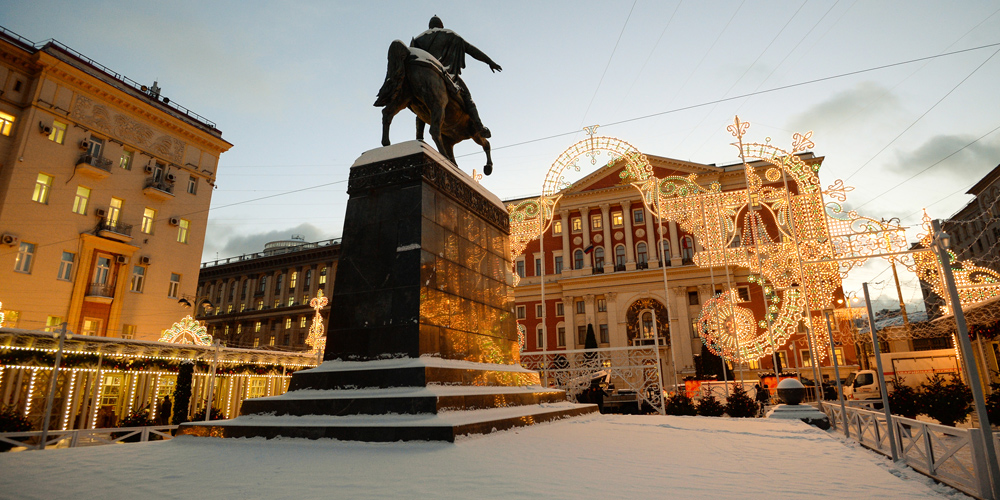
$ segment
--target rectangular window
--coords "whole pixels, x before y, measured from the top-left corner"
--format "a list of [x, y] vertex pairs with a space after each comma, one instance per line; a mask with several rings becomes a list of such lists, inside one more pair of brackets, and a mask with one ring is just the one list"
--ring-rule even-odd
[[300, 319], [299, 327], [301, 328], [305, 328], [307, 325], [307, 320], [306, 316], [301, 316]]
[[274, 299], [274, 303], [273, 307], [275, 308], [279, 308], [280, 306], [280, 299]]
[[563, 270], [563, 257], [561, 256], [555, 256], [554, 259], [554, 270], [555, 274], [561, 274]]
[[285, 325], [284, 329], [291, 329], [292, 325], [292, 319], [290, 318], [286, 318]]
[[275, 338], [272, 334], [269, 338], [269, 346], [274, 346], [275, 344]]
[[578, 342], [576, 342], [580, 345], [585, 345], [586, 341], [586, 334], [587, 330], [586, 326], [578, 326], [577, 328]]
[[57, 279], [65, 281], [72, 281], [73, 271], [75, 259], [75, 254], [63, 251], [58, 272]]
[[544, 270], [542, 268], [541, 263], [541, 259], [537, 258], [536, 258], [534, 263], [535, 275], [537, 276], [541, 276], [544, 274]]
[[521, 278], [525, 278], [525, 265], [524, 260], [518, 260], [516, 263], [516, 271], [517, 275]]
[[256, 306], [256, 310], [263, 310], [264, 303], [262, 299], [260, 299], [259, 301], [258, 299]]
[[688, 293], [689, 305], [698, 305], [699, 303], [699, 299], [698, 292], [696, 291], [689, 291]]
[[188, 243], [188, 235], [190, 226], [190, 222], [185, 219], [180, 219], [178, 229], [177, 241], [181, 243]]
[[123, 150], [120, 158], [119, 165], [121, 169], [127, 170], [131, 170], [133, 156], [133, 152], [127, 150]]
[[257, 337], [256, 336], [253, 340], [253, 347], [259, 347], [259, 340], [261, 340]]
[[87, 149], [87, 153], [95, 158], [102, 158], [102, 154], [103, 150], [104, 142], [102, 139], [91, 136], [89, 139], [89, 146]]
[[139, 266], [134, 266], [133, 269], [130, 284], [130, 289], [132, 292], [141, 293], [143, 289], [145, 273], [145, 267]]
[[104, 386], [101, 392], [101, 405], [113, 407], [116, 406], [121, 392], [122, 380], [122, 375], [107, 375], [104, 379]]
[[327, 281], [327, 268], [323, 267], [320, 271], [318, 282], [319, 285], [325, 285]]
[[700, 320], [696, 319], [691, 321], [691, 327], [690, 331], [693, 339], [697, 339], [700, 338], [699, 330], [700, 324], [699, 326], [699, 321]]
[[102, 320], [97, 318], [84, 318], [82, 328], [82, 334], [89, 336], [99, 336], [101, 332]]
[[554, 236], [557, 236], [562, 235], [563, 228], [562, 227], [562, 221], [560, 220], [555, 220], [557, 221], [553, 221], [552, 228], [552, 232]]
[[110, 256], [100, 254], [96, 260], [93, 276], [93, 284], [104, 285], [108, 284], [108, 279], [110, 275], [111, 265], [111, 260]]
[[256, 321], [255, 324], [254, 331], [256, 332], [260, 332], [261, 328], [261, 323], [260, 321]]
[[644, 210], [640, 208], [633, 210], [633, 224], [640, 224], [644, 223]]
[[86, 215], [87, 213], [87, 207], [91, 191], [90, 189], [82, 186], [77, 186], [76, 194], [73, 205], [72, 212], [77, 214]]
[[585, 302], [581, 300], [575, 302], [576, 306], [576, 313], [579, 314], [585, 314]]
[[289, 285], [289, 287], [292, 291], [296, 288], [298, 276], [298, 272], [293, 270], [290, 274]]
[[541, 304], [537, 304], [535, 305], [536, 311], [536, 318], [541, 318], [543, 315], [543, 311], [542, 306]]
[[603, 222], [601, 214], [596, 214], [591, 216], [591, 231], [597, 231], [603, 229]]
[[597, 299], [597, 308], [598, 312], [606, 312], [607, 308], [606, 299], [602, 298], [598, 298], [600, 299]]
[[748, 286], [739, 286], [737, 289], [737, 294], [740, 301], [744, 302], [748, 302], [751, 300], [750, 295], [750, 290]]
[[581, 217], [574, 217], [571, 219], [572, 231], [574, 233], [583, 231], [582, 230], [582, 221]]
[[193, 195], [197, 193], [198, 181], [195, 176], [189, 176], [189, 181], [187, 189], [188, 193]]
[[787, 353], [786, 351], [776, 351], [777, 357], [782, 369], [782, 371], [787, 369], [789, 367]]
[[127, 339], [134, 339], [135, 337], [136, 325], [124, 324], [122, 328], [122, 338]]
[[600, 338], [600, 343], [605, 343], [605, 344], [609, 343], [609, 330], [607, 324], [599, 324]]
[[293, 306], [295, 303], [295, 301], [294, 296], [290, 296], [288, 297], [287, 306], [289, 307]]
[[525, 319], [526, 317], [526, 306], [521, 305], [517, 305], [519, 306], [516, 306], [516, 315], [517, 319]]
[[15, 262], [15, 271], [30, 274], [33, 262], [35, 250], [35, 244], [23, 242], [21, 242], [18, 251]]
[[536, 332], [536, 345], [538, 349], [544, 349], [544, 334], [542, 326], [538, 326]]
[[566, 347], [566, 334], [565, 327], [557, 327], [557, 347]]
[[61, 329], [61, 325], [63, 321], [63, 318], [58, 316], [48, 316], [46, 322], [46, 326], [45, 330], [52, 332], [58, 331]]
[[65, 136], [67, 128], [67, 124], [63, 123], [59, 121], [54, 121], [48, 139], [59, 144], [63, 144], [65, 140]]
[[0, 112], [0, 135], [9, 136], [11, 132], [15, 117], [6, 113]]
[[616, 228], [623, 227], [624, 223], [624, 218], [622, 212], [613, 212], [611, 217], [612, 219], [612, 226]]
[[32, 197], [33, 201], [43, 204], [47, 204], [53, 181], [53, 177], [47, 174], [39, 173], [36, 180]]
[[144, 211], [141, 223], [141, 232], [147, 234], [153, 234], [154, 223], [156, 216], [156, 210], [149, 208], [145, 208]]
[[837, 363], [842, 367], [845, 363], [844, 352], [842, 347], [835, 347], [835, 353], [837, 361]]
[[564, 303], [562, 302], [556, 302], [555, 312], [557, 317], [563, 317], [564, 315]]
[[121, 211], [123, 207], [123, 200], [118, 198], [112, 197], [110, 202], [106, 220], [109, 226], [117, 226]]
[[802, 362], [803, 367], [812, 367], [810, 352], [806, 349], [802, 349], [804, 350], [800, 350], [800, 354]]
[[171, 273], [169, 286], [168, 293], [168, 297], [173, 298], [177, 298], [178, 296], [179, 288], [181, 277], [180, 275], [175, 273]]

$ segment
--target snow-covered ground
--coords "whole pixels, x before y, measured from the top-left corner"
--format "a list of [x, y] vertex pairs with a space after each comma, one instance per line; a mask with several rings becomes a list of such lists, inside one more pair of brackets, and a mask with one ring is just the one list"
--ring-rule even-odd
[[0, 498], [110, 498], [114, 499], [203, 498], [455, 498], [472, 499], [495, 498], [566, 499], [594, 498], [803, 499], [922, 499], [967, 497], [836, 436], [795, 421], [690, 417], [593, 415], [464, 439], [454, 443], [418, 442], [378, 444], [326, 440], [274, 439], [220, 439], [183, 436], [170, 441], [0, 454]]

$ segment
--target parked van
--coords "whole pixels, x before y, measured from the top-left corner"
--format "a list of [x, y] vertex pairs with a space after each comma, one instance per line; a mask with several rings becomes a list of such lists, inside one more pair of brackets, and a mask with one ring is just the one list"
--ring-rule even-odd
[[[891, 392], [893, 381], [915, 388], [935, 375], [958, 374], [957, 358], [954, 349], [941, 349], [937, 350], [885, 353], [881, 355], [883, 368], [887, 386]], [[882, 399], [876, 370], [858, 370], [849, 375], [844, 385], [844, 394], [846, 399], [865, 400]]]

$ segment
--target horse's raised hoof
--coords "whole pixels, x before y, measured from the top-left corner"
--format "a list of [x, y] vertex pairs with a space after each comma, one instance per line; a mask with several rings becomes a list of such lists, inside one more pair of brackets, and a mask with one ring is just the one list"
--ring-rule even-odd
[[478, 132], [480, 136], [486, 139], [487, 139], [491, 138], [491, 134], [490, 130], [486, 127], [485, 126]]
[[484, 167], [483, 171], [484, 175], [488, 176], [492, 173], [493, 169], [492, 164], [486, 164]]

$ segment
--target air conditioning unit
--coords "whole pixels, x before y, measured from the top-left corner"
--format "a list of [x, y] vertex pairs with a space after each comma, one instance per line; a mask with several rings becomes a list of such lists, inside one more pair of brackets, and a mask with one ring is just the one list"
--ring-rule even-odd
[[172, 173], [168, 173], [165, 177], [168, 182], [175, 182], [176, 180], [176, 175]]
[[127, 257], [123, 255], [117, 255], [115, 259], [117, 264], [123, 264], [127, 263]]
[[175, 217], [171, 217], [169, 220], [169, 224], [172, 226], [178, 226], [180, 222], [180, 219]]
[[154, 169], [152, 165], [146, 165], [144, 168], [144, 172], [148, 174], [152, 174], [154, 171]]
[[40, 132], [44, 135], [50, 135], [52, 132], [52, 127], [44, 124], [45, 123], [39, 122]]
[[98, 208], [97, 210], [96, 208], [94, 213], [97, 218], [106, 218], [107, 214], [106, 210]]
[[150, 263], [150, 257], [148, 256], [141, 256], [139, 259], [139, 264], [142, 265], [149, 265]]
[[89, 140], [85, 139], [79, 143], [80, 150], [89, 150], [91, 146], [91, 142]]
[[9, 246], [13, 246], [17, 244], [19, 240], [17, 236], [8, 233], [4, 233], [0, 238], [0, 243]]

